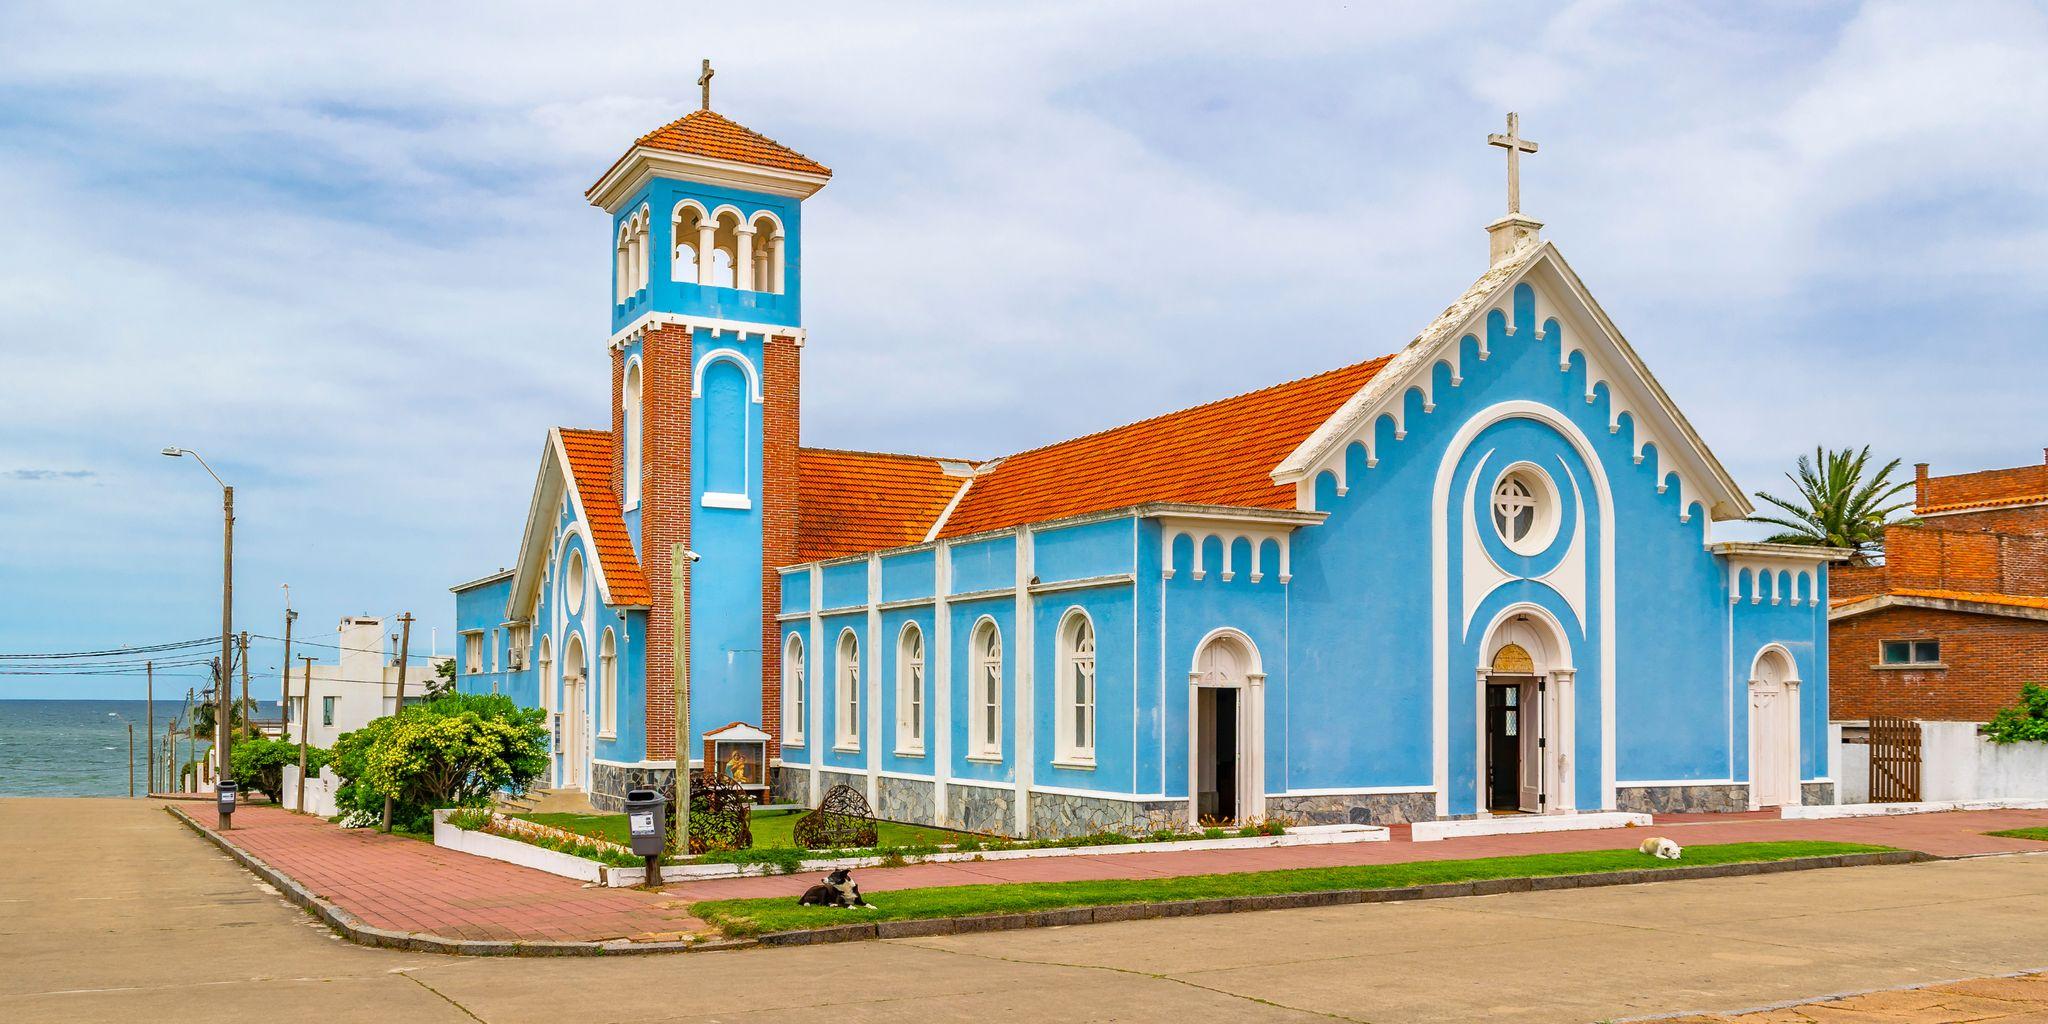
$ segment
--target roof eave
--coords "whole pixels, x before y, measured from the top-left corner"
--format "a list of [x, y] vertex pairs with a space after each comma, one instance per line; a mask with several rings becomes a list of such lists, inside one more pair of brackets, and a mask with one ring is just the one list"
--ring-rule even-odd
[[717, 159], [637, 144], [623, 155], [584, 193], [591, 203], [612, 213], [653, 176], [665, 172], [675, 177], [802, 199], [808, 198], [829, 183], [831, 172], [817, 173], [802, 172], [737, 161]]
[[1944, 611], [2048, 622], [2048, 609], [1960, 599], [1911, 596], [1885, 593], [1863, 597], [1829, 609], [1828, 618], [1831, 623], [1893, 608]]

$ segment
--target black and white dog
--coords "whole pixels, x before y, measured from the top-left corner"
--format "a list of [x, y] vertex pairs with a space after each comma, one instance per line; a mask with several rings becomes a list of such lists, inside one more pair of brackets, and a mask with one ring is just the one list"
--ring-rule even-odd
[[809, 888], [799, 899], [799, 905], [844, 908], [873, 908], [861, 898], [858, 885], [851, 878], [850, 869], [841, 868], [829, 873], [822, 882]]

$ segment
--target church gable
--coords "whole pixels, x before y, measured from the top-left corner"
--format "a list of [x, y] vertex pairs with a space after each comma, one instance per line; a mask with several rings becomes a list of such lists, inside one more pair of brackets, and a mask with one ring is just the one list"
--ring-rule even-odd
[[[1364, 449], [1364, 468], [1374, 469], [1389, 447], [1405, 441], [1417, 417], [1435, 413], [1443, 387], [1463, 387], [1467, 376], [1482, 372], [1496, 344], [1545, 344], [1553, 346], [1558, 374], [1577, 376], [1586, 405], [1605, 403], [1605, 427], [1610, 436], [1629, 430], [1633, 462], [1653, 467], [1659, 493], [1676, 484], [1680, 520], [1689, 520], [1696, 506], [1716, 521], [1744, 518], [1754, 508], [1550, 242], [1524, 248], [1496, 264], [1395, 357], [1385, 371], [1352, 396], [1274, 469], [1274, 482], [1295, 485], [1300, 508], [1316, 508], [1313, 482], [1319, 474], [1333, 475], [1339, 496], [1355, 484], [1344, 451], [1354, 444]], [[1532, 308], [1525, 317], [1517, 307], [1525, 301]]]
[[651, 606], [651, 593], [632, 546], [610, 478], [615, 446], [611, 433], [600, 431], [557, 428], [550, 432], [523, 535], [507, 617], [522, 618], [521, 609], [530, 608], [554, 551], [554, 540], [562, 527], [560, 520], [581, 524], [596, 557], [593, 568], [601, 602], [616, 608]]

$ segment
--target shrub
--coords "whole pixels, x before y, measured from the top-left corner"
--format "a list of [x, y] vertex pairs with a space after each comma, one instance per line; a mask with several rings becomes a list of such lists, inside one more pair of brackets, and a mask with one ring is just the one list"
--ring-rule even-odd
[[[299, 747], [297, 743], [279, 739], [251, 738], [235, 743], [231, 753], [231, 766], [233, 778], [242, 792], [258, 791], [275, 801], [282, 804], [283, 770], [286, 765], [297, 766], [299, 759]], [[316, 773], [326, 764], [330, 754], [324, 749], [308, 747], [306, 761], [308, 773]]]
[[2023, 741], [2048, 742], [2048, 687], [2040, 683], [2029, 683], [2022, 686], [2018, 703], [2013, 706], [2000, 709], [1983, 729], [1984, 735], [1994, 743], [2007, 744]]
[[330, 763], [343, 782], [337, 791], [337, 804], [345, 811], [381, 814], [386, 794], [394, 796], [394, 826], [411, 831], [426, 831], [434, 808], [485, 805], [498, 790], [522, 792], [547, 770], [549, 757], [543, 711], [521, 707], [504, 695], [449, 693], [376, 720], [337, 739]]

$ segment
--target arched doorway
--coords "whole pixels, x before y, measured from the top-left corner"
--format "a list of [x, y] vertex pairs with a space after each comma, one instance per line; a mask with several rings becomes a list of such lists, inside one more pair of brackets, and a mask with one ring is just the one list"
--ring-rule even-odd
[[1503, 610], [1489, 626], [1476, 671], [1477, 809], [1481, 815], [1564, 812], [1577, 807], [1572, 776], [1574, 677], [1569, 645], [1560, 624], [1549, 612], [1533, 604], [1522, 604]]
[[584, 644], [580, 634], [571, 634], [564, 646], [562, 668], [564, 727], [561, 742], [563, 761], [561, 772], [562, 785], [567, 788], [582, 788], [586, 785], [585, 770], [588, 754], [586, 746], [587, 720], [586, 702], [588, 690]]
[[1795, 663], [1786, 649], [1773, 643], [1759, 651], [1751, 669], [1749, 727], [1750, 805], [1753, 809], [1801, 803], [1799, 780], [1799, 681]]
[[1263, 751], [1263, 685], [1265, 677], [1257, 648], [1244, 633], [1226, 628], [1213, 631], [1198, 645], [1190, 673], [1189, 728], [1189, 823], [1251, 820], [1264, 814]]

